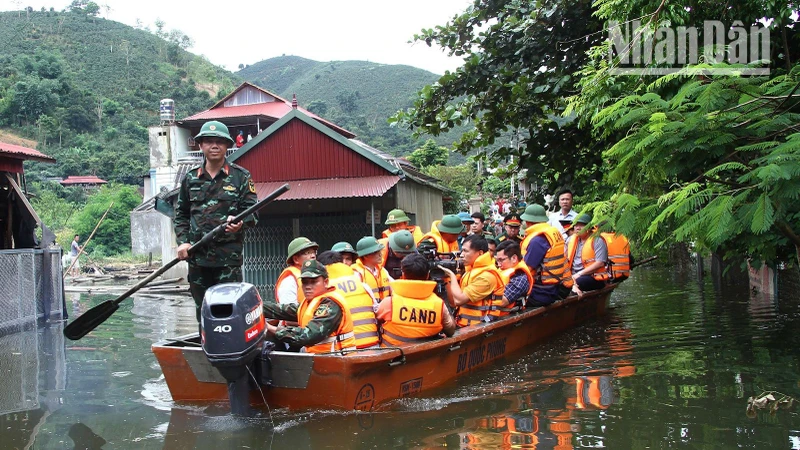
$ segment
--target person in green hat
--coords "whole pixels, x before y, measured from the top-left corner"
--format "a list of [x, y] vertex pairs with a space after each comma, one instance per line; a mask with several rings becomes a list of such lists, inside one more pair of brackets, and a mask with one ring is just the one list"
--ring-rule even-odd
[[372, 236], [365, 236], [357, 242], [356, 249], [359, 259], [353, 266], [356, 273], [360, 274], [361, 280], [368, 284], [371, 288], [374, 296], [378, 302], [391, 296], [391, 292], [389, 284], [393, 280], [383, 266], [383, 255], [385, 246]]
[[388, 239], [388, 249], [383, 266], [391, 277], [398, 278], [402, 275], [401, 264], [403, 258], [408, 255], [417, 252], [416, 246], [413, 235], [407, 230], [400, 230], [390, 235]]
[[[226, 160], [226, 150], [233, 145], [227, 126], [217, 121], [209, 121], [204, 124], [195, 138], [204, 156], [203, 164], [189, 170], [181, 181], [175, 213], [174, 223], [177, 245], [177, 258], [187, 261], [189, 289], [196, 305], [196, 319], [200, 321], [200, 309], [206, 290], [213, 285], [224, 282], [242, 282], [242, 274], [244, 229], [255, 225], [257, 220], [255, 214], [237, 223], [230, 222], [234, 217], [257, 203], [256, 187], [249, 172], [243, 168]], [[227, 222], [224, 234], [213, 243], [189, 254], [189, 248], [217, 226]]]
[[608, 248], [604, 239], [599, 236], [592, 236], [593, 228], [586, 226], [593, 220], [589, 214], [581, 214], [574, 221], [575, 233], [566, 241], [565, 262], [567, 273], [572, 276], [568, 279], [572, 282], [572, 291], [580, 295], [585, 291], [600, 289], [606, 285], [610, 275], [607, 270], [608, 254]]
[[302, 348], [307, 353], [325, 353], [352, 350], [356, 348], [353, 319], [344, 297], [329, 282], [329, 275], [325, 266], [318, 261], [311, 259], [302, 264], [299, 275], [305, 300], [299, 303], [283, 304], [264, 302], [263, 309], [265, 318], [281, 320], [296, 326], [281, 326], [268, 322], [266, 326], [268, 340], [286, 345], [291, 351], [298, 351]]
[[415, 245], [418, 244], [423, 236], [423, 232], [418, 226], [410, 225], [410, 219], [402, 209], [392, 209], [387, 215], [385, 223], [388, 227], [382, 234], [382, 238], [388, 238], [393, 233], [402, 230], [408, 230], [413, 236], [415, 240]]
[[431, 232], [427, 233], [418, 243], [418, 252], [423, 253], [434, 251], [441, 253], [456, 253], [460, 252], [458, 240], [460, 234], [464, 231], [464, 227], [458, 215], [450, 214], [445, 216], [440, 220], [432, 222]]
[[301, 283], [300, 276], [302, 265], [307, 261], [316, 259], [318, 244], [305, 237], [298, 237], [290, 242], [287, 249], [287, 266], [280, 274], [276, 282], [275, 294], [277, 303], [282, 304], [298, 303], [302, 302], [304, 298]]
[[504, 232], [496, 238], [499, 244], [508, 239], [514, 240], [521, 245], [522, 239], [520, 236], [520, 229], [522, 222], [519, 214], [515, 213], [510, 213], [504, 217], [503, 221], [504, 225]]
[[330, 251], [339, 252], [342, 255], [343, 263], [351, 267], [355, 262], [358, 256], [357, 252], [350, 243], [342, 241], [334, 244]]
[[533, 307], [548, 305], [559, 299], [559, 286], [565, 279], [564, 243], [561, 231], [550, 225], [545, 208], [537, 204], [528, 205], [520, 218], [526, 223], [526, 236], [522, 243], [520, 248], [523, 259], [533, 275], [534, 283], [527, 305]]

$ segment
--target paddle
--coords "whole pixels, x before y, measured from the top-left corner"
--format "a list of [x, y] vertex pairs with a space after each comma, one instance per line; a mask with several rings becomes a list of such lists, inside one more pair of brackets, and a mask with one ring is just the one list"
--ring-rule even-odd
[[[64, 328], [64, 335], [71, 340], [78, 340], [90, 332], [110, 317], [118, 308], [118, 304], [181, 261], [177, 257], [172, 260], [131, 288], [114, 300], [108, 300], [88, 310]], [[231, 222], [235, 223], [258, 211], [284, 193], [289, 190], [288, 184], [284, 184], [265, 198], [235, 217]], [[199, 248], [208, 244], [219, 234], [223, 232], [228, 222], [221, 224], [205, 235], [187, 250], [190, 255]]]

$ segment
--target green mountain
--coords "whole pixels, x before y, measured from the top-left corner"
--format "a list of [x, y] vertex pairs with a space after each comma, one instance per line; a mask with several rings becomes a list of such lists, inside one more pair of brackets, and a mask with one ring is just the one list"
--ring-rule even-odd
[[[423, 145], [425, 139], [414, 139], [409, 131], [390, 127], [386, 120], [397, 111], [412, 106], [417, 92], [425, 86], [438, 80], [439, 75], [421, 69], [403, 65], [388, 65], [362, 61], [343, 61], [319, 62], [295, 56], [282, 56], [258, 62], [237, 72], [238, 76], [286, 98], [296, 94], [299, 104], [307, 109], [348, 129], [372, 145], [395, 154], [407, 154]], [[455, 132], [435, 138], [437, 144], [449, 147], [457, 136]]]
[[26, 11], [0, 12], [0, 109], [0, 127], [21, 137], [38, 141], [38, 149], [58, 159], [57, 165], [32, 164], [27, 171], [34, 177], [95, 174], [107, 180], [137, 184], [149, 168], [147, 127], [158, 123], [159, 99], [171, 98], [176, 101], [178, 118], [207, 108], [220, 96], [231, 91], [240, 81], [236, 76], [185, 50], [191, 41], [179, 31], [166, 32], [160, 29], [154, 33], [96, 17], [81, 9], [65, 12], [30, 10]]

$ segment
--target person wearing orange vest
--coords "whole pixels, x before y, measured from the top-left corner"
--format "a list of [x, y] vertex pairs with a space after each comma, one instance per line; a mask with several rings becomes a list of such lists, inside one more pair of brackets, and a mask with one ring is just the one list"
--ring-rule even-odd
[[402, 230], [408, 230], [412, 235], [414, 237], [415, 245], [419, 243], [423, 236], [423, 232], [418, 226], [410, 225], [410, 219], [402, 209], [393, 209], [387, 215], [387, 219], [384, 224], [388, 226], [388, 229], [384, 230], [382, 234], [382, 238], [388, 238], [393, 233]]
[[289, 243], [287, 253], [288, 253], [287, 262], [288, 267], [283, 270], [276, 281], [275, 290], [276, 301], [281, 304], [300, 303], [303, 299], [303, 292], [301, 288], [300, 277], [300, 270], [303, 264], [307, 261], [316, 258], [318, 244], [304, 237], [298, 237]]
[[533, 275], [528, 267], [523, 260], [519, 245], [511, 240], [506, 240], [498, 246], [497, 252], [495, 258], [500, 270], [505, 285], [505, 289], [502, 301], [503, 303], [502, 307], [509, 309], [516, 306], [525, 307], [527, 302], [527, 298], [531, 293], [534, 283]]
[[569, 277], [565, 275], [564, 244], [561, 231], [550, 225], [544, 207], [536, 204], [530, 204], [520, 218], [526, 223], [526, 236], [521, 245], [521, 251], [524, 257], [524, 261], [534, 275], [534, 285], [529, 300], [530, 306], [546, 306], [559, 299], [559, 284]]
[[330, 251], [332, 251], [340, 253], [342, 257], [342, 261], [341, 262], [351, 267], [355, 262], [358, 256], [357, 253], [350, 243], [342, 241], [334, 244]]
[[417, 253], [416, 244], [413, 235], [407, 230], [400, 230], [390, 235], [388, 239], [388, 244], [383, 251], [383, 260], [382, 264], [390, 276], [394, 278], [400, 278], [402, 274], [401, 266], [401, 262], [408, 254]]
[[374, 237], [366, 236], [359, 240], [356, 246], [359, 258], [357, 262], [352, 266], [356, 273], [360, 275], [362, 281], [369, 285], [375, 298], [379, 302], [391, 296], [391, 289], [389, 283], [393, 280], [382, 265], [383, 261], [382, 252], [386, 246], [378, 242]]
[[433, 250], [439, 253], [455, 253], [459, 252], [458, 237], [464, 230], [464, 226], [458, 216], [453, 214], [443, 216], [440, 221], [433, 221], [430, 232], [424, 235], [418, 244], [418, 251], [421, 253], [426, 253]]
[[303, 350], [309, 353], [345, 352], [356, 348], [353, 321], [345, 300], [335, 287], [328, 285], [329, 277], [325, 266], [315, 260], [308, 260], [302, 264], [300, 275], [304, 299], [301, 303], [281, 304], [267, 302], [263, 304], [265, 318], [299, 322], [299, 326], [277, 326], [267, 323], [267, 338], [275, 342], [286, 344], [290, 350]]
[[460, 327], [491, 321], [495, 317], [489, 314], [494, 301], [502, 300], [504, 292], [504, 286], [501, 275], [496, 266], [494, 260], [488, 250], [488, 243], [484, 237], [477, 235], [470, 235], [463, 241], [462, 256], [466, 269], [459, 283], [454, 273], [446, 267], [438, 266], [450, 277], [446, 287], [451, 306], [459, 308], [456, 324]]
[[376, 347], [380, 344], [380, 340], [375, 312], [378, 304], [372, 294], [370, 286], [359, 279], [352, 267], [343, 263], [341, 254], [334, 251], [325, 251], [317, 256], [317, 260], [324, 265], [329, 275], [329, 285], [336, 287], [337, 291], [343, 296], [352, 317], [356, 344], [358, 349]]
[[391, 282], [393, 296], [379, 304], [376, 316], [382, 325], [383, 346], [396, 346], [424, 342], [438, 337], [440, 332], [449, 337], [455, 333], [456, 322], [445, 305], [443, 300], [434, 293], [436, 281], [429, 281], [429, 268], [427, 258], [418, 254], [410, 254], [402, 260], [401, 268], [403, 279]]
[[565, 262], [574, 283], [571, 290], [579, 295], [586, 291], [604, 288], [609, 277], [606, 265], [608, 261], [608, 249], [605, 240], [598, 235], [597, 237], [591, 236], [592, 228], [586, 227], [593, 220], [589, 214], [581, 214], [575, 221], [574, 227], [575, 233], [567, 240], [565, 252]]

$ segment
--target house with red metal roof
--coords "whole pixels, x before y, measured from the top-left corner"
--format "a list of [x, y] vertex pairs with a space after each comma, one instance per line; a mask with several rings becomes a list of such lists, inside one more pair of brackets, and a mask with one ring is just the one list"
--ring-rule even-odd
[[[4, 311], [0, 320], [0, 335], [18, 330], [42, 318], [61, 318], [64, 310], [62, 277], [61, 272], [61, 249], [50, 247], [56, 237], [42, 222], [28, 200], [23, 163], [27, 161], [54, 163], [55, 159], [36, 150], [0, 141], [0, 268], [0, 307]], [[42, 240], [36, 240], [36, 227], [42, 228]]]
[[[176, 127], [183, 127], [186, 138], [180, 145], [195, 143], [188, 137], [195, 135], [206, 120], [219, 120], [228, 126], [232, 136], [238, 134], [237, 127], [245, 127], [252, 137], [242, 148], [229, 149], [228, 160], [247, 169], [252, 175], [259, 198], [263, 198], [279, 186], [287, 182], [291, 189], [260, 213], [258, 226], [247, 231], [245, 238], [244, 277], [267, 293], [284, 267], [287, 244], [296, 236], [305, 236], [319, 243], [321, 250], [328, 249], [336, 242], [347, 241], [354, 245], [363, 236], [380, 236], [388, 211], [401, 207], [413, 221], [427, 231], [432, 221], [441, 218], [443, 211], [442, 198], [444, 190], [436, 180], [421, 173], [405, 159], [396, 158], [356, 139], [352, 133], [299, 107], [295, 98], [291, 103], [247, 82], [227, 97], [207, 110], [177, 122]], [[158, 233], [150, 227], [138, 225], [134, 214], [149, 214], [156, 202], [151, 193], [150, 198], [132, 213], [132, 237], [135, 252], [143, 253], [135, 244], [160, 235], [162, 260], [168, 260], [175, 256], [175, 240], [162, 238], [171, 232], [171, 222], [162, 222]], [[181, 179], [188, 169], [187, 157], [194, 157], [193, 164], [200, 165], [203, 154], [198, 150], [171, 153], [171, 160], [185, 165], [167, 173], [162, 165], [151, 169], [161, 170], [164, 174], [149, 192], [158, 194], [160, 200], [174, 198]], [[163, 137], [151, 132], [151, 166], [154, 154], [166, 155]], [[265, 126], [259, 133], [252, 134], [253, 127]], [[179, 270], [169, 276], [181, 276]]]
[[60, 185], [69, 187], [76, 186], [87, 188], [97, 187], [107, 183], [108, 182], [93, 175], [88, 176], [68, 176], [66, 179], [59, 181]]

